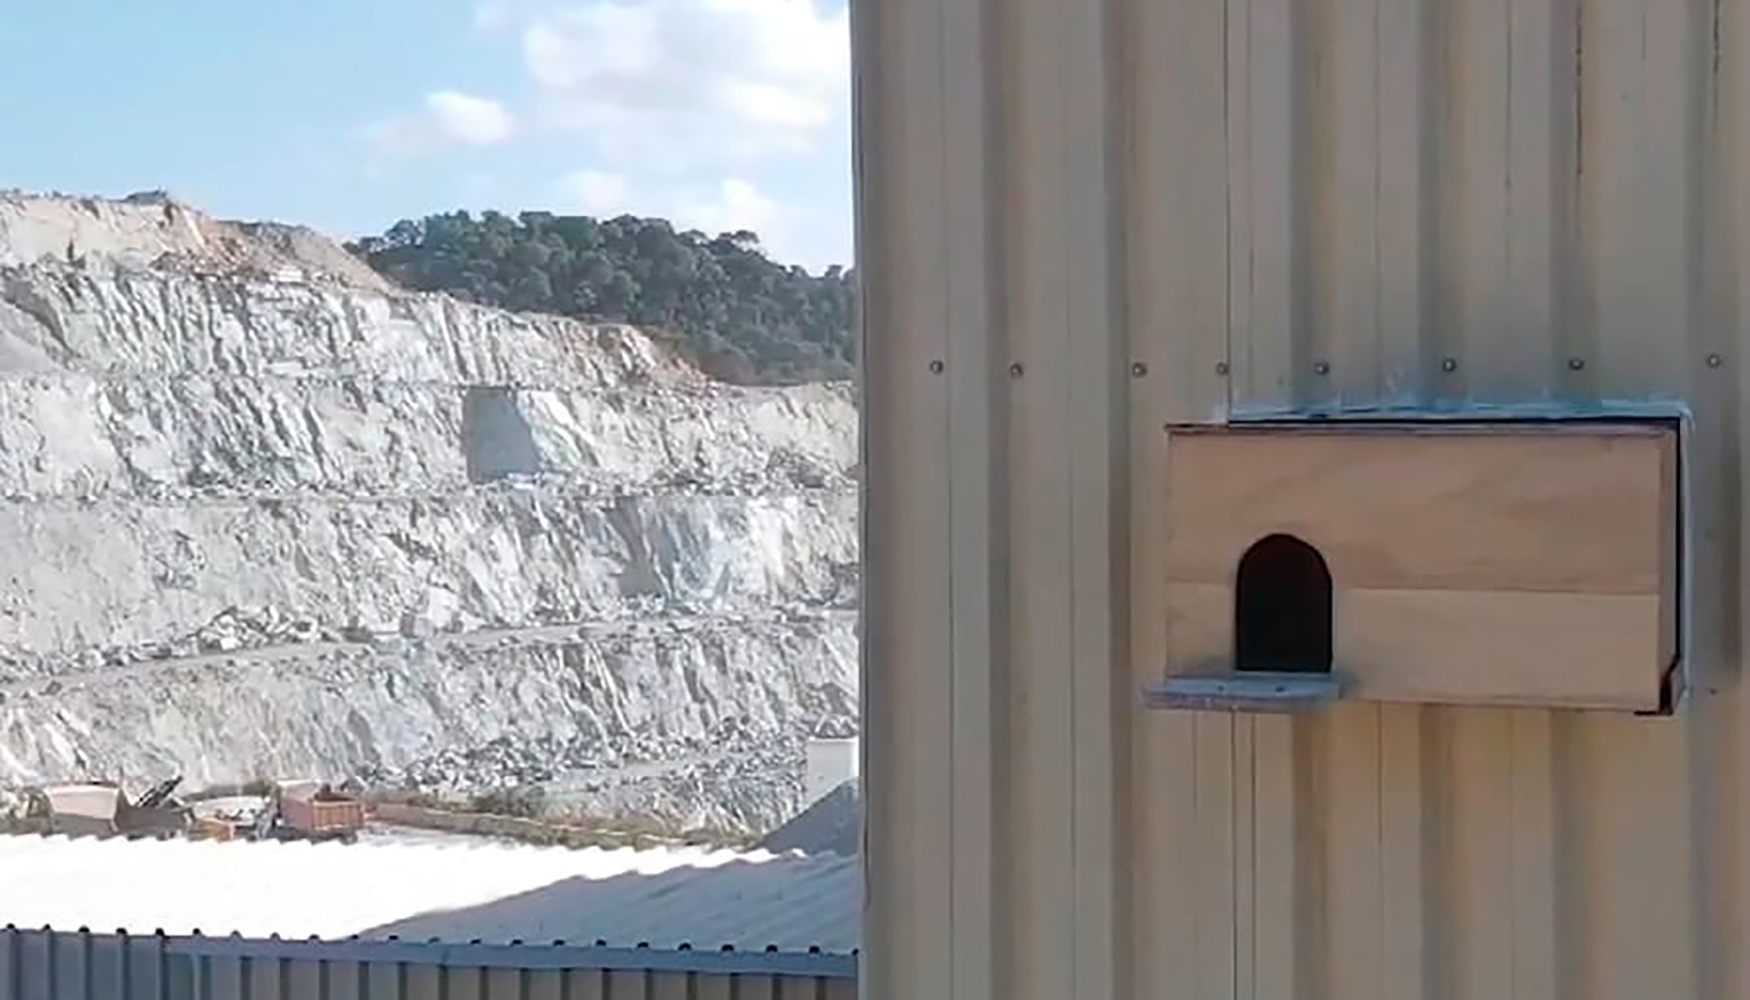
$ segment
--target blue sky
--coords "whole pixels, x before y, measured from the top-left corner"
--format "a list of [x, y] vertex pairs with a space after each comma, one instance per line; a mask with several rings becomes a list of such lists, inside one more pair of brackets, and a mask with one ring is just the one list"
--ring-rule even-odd
[[0, 93], [6, 93], [0, 186], [113, 196], [163, 187], [218, 216], [306, 223], [341, 238], [379, 231], [397, 219], [461, 207], [658, 215], [690, 228], [758, 230], [775, 258], [819, 268], [851, 256], [848, 39], [842, 0], [164, 0], [0, 0], [7, 56], [0, 60]]

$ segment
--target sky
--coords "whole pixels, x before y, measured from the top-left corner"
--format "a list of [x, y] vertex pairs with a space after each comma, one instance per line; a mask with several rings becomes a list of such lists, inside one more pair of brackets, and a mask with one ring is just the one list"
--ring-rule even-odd
[[304, 223], [341, 239], [382, 231], [397, 220], [461, 208], [658, 216], [707, 232], [754, 229], [773, 258], [815, 270], [851, 259], [850, 38], [843, 0], [135, 0], [0, 0], [0, 108], [0, 187], [106, 197], [163, 188], [217, 217]]

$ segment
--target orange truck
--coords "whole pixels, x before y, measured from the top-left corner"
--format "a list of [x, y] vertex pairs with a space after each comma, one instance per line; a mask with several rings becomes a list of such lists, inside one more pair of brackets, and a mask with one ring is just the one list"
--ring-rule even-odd
[[277, 827], [293, 836], [318, 839], [353, 839], [366, 824], [365, 804], [355, 797], [333, 790], [329, 786], [312, 781], [281, 782], [276, 789]]

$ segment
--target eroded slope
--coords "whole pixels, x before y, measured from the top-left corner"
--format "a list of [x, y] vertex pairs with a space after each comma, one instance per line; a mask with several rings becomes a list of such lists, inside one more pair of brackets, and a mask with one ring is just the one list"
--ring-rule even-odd
[[196, 785], [300, 772], [478, 790], [518, 781], [546, 782], [569, 808], [747, 829], [768, 825], [795, 807], [799, 739], [819, 718], [855, 715], [855, 411], [848, 386], [740, 390], [711, 382], [634, 330], [505, 312], [391, 289], [310, 232], [219, 223], [162, 197], [113, 202], [0, 195], [0, 785], [103, 775], [143, 781], [181, 771]]

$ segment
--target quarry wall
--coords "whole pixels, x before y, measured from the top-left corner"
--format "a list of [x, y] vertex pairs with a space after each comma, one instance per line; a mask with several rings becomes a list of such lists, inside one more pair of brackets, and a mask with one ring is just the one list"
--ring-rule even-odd
[[87, 776], [145, 782], [181, 772], [195, 785], [295, 773], [467, 791], [548, 782], [565, 809], [752, 830], [773, 823], [801, 798], [801, 739], [820, 719], [856, 717], [856, 412], [849, 385], [747, 390], [715, 384], [635, 330], [506, 312], [390, 288], [314, 233], [220, 223], [161, 196], [114, 202], [0, 194], [0, 787]]

